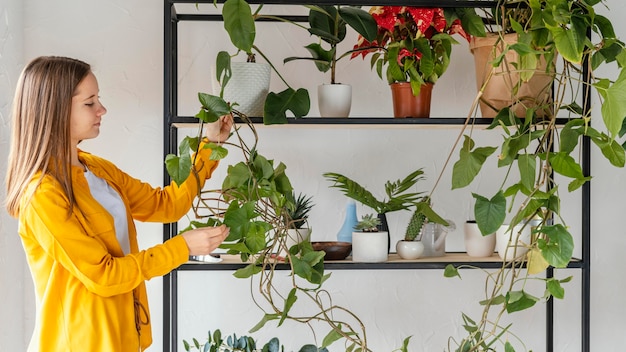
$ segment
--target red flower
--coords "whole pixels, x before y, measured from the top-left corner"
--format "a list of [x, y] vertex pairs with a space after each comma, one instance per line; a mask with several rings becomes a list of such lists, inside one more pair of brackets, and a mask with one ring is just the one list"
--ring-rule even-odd
[[[353, 49], [351, 56], [353, 58], [360, 56], [364, 58], [370, 53], [378, 52], [384, 54], [375, 58], [378, 66], [382, 60], [382, 65], [399, 66], [399, 70], [394, 68], [392, 76], [387, 76], [388, 81], [400, 81], [402, 78], [398, 72], [406, 74], [405, 80], [421, 80], [435, 82], [446, 69], [449, 61], [449, 44], [455, 41], [449, 37], [443, 35], [433, 39], [435, 35], [440, 33], [461, 35], [469, 41], [470, 37], [460, 25], [460, 21], [456, 20], [451, 24], [447, 23], [443, 8], [425, 8], [402, 6], [377, 6], [371, 8], [370, 12], [378, 26], [377, 38], [371, 43], [361, 37]], [[389, 49], [391, 45], [400, 49], [392, 51], [391, 57]], [[428, 64], [421, 65], [421, 60], [429, 60]], [[418, 52], [418, 46], [422, 51], [430, 50], [430, 52]], [[429, 49], [425, 47], [424, 39], [426, 39]], [[421, 71], [422, 67], [426, 71]]]

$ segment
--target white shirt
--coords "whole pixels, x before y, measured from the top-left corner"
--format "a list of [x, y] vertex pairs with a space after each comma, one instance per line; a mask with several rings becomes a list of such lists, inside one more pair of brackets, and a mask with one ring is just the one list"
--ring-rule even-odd
[[124, 254], [130, 254], [130, 249], [127, 218], [126, 208], [121, 198], [115, 189], [111, 188], [106, 181], [98, 177], [87, 169], [86, 168], [85, 176], [88, 182], [92, 195], [110, 214], [114, 219], [114, 223], [116, 236]]

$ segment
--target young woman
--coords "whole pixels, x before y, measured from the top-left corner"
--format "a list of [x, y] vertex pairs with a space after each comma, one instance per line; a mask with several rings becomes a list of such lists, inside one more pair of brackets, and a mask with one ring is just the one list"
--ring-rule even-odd
[[[144, 281], [156, 276], [162, 276], [187, 261], [190, 255], [206, 255], [213, 251], [227, 237], [229, 230], [225, 226], [191, 230], [147, 250], [139, 250], [134, 220], [158, 222], [175, 222], [187, 213], [198, 190], [217, 166], [217, 162], [209, 160], [210, 149], [201, 149], [195, 159], [195, 175], [179, 186], [173, 184], [162, 189], [153, 187], [127, 175], [110, 162], [79, 149], [79, 141], [98, 137], [102, 116], [107, 112], [99, 99], [98, 83], [88, 64], [74, 59], [59, 57], [39, 57], [26, 66], [17, 85], [12, 115], [12, 137], [7, 174], [7, 211], [19, 219], [19, 232], [35, 284], [37, 309], [37, 322], [29, 351], [142, 351], [151, 344], [151, 327]], [[225, 116], [207, 128], [207, 140], [219, 143], [227, 140], [232, 126], [232, 117]]]

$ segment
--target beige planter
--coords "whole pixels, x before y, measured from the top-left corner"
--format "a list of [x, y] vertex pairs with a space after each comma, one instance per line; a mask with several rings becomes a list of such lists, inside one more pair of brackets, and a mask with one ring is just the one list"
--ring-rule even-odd
[[[492, 67], [491, 62], [501, 54], [506, 45], [515, 43], [517, 39], [517, 34], [504, 34], [504, 43], [497, 34], [490, 34], [486, 37], [472, 37], [470, 48], [475, 60], [476, 82], [478, 92], [485, 85], [480, 104], [482, 117], [494, 118], [498, 111], [507, 106], [512, 106], [517, 117], [525, 117], [527, 107], [534, 107], [538, 104], [544, 104], [551, 101], [553, 74], [546, 74], [546, 67], [545, 60], [543, 60], [529, 81], [521, 83], [515, 95], [519, 98], [514, 100], [514, 88], [520, 83], [519, 74], [516, 68], [510, 64], [519, 61], [516, 51], [510, 50], [505, 54], [506, 58], [499, 67]], [[486, 82], [491, 71], [493, 71], [491, 78]], [[514, 104], [516, 100], [520, 101]], [[539, 113], [540, 116], [545, 114]]]

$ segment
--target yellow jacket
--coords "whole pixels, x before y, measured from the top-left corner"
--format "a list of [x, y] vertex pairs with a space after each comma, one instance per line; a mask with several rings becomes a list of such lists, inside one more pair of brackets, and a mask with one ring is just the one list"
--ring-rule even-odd
[[[19, 231], [35, 285], [37, 306], [37, 322], [29, 351], [66, 352], [77, 351], [104, 352], [137, 351], [146, 349], [152, 342], [151, 324], [139, 324], [139, 333], [136, 327], [136, 317], [145, 323], [150, 318], [144, 280], [166, 274], [188, 260], [189, 253], [185, 240], [178, 235], [164, 243], [139, 252], [133, 220], [169, 223], [177, 221], [187, 213], [198, 190], [211, 175], [218, 163], [209, 159], [210, 149], [201, 149], [196, 162], [200, 183], [192, 176], [179, 187], [174, 184], [162, 189], [153, 187], [129, 176], [108, 161], [79, 150], [79, 159], [96, 175], [105, 180], [119, 193], [127, 208], [131, 254], [125, 256], [116, 238], [113, 218], [91, 195], [87, 181], [81, 168], [73, 167], [72, 174], [76, 206], [68, 218], [69, 203], [57, 181], [46, 175], [30, 200], [22, 199], [19, 215]], [[35, 176], [29, 187], [34, 187], [40, 174]]]

